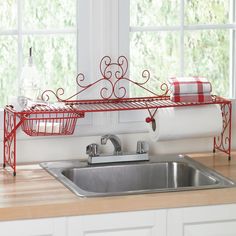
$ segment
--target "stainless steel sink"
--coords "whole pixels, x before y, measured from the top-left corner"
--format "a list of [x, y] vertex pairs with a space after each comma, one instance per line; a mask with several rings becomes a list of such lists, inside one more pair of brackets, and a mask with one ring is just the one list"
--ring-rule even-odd
[[41, 166], [54, 176], [66, 186], [79, 196], [89, 197], [96, 196], [108, 196], [134, 194], [161, 192], [205, 189], [231, 187], [235, 186], [235, 182], [206, 167], [186, 156], [178, 155], [180, 156], [172, 156], [152, 157], [151, 161], [120, 164], [98, 165], [93, 165], [91, 166], [84, 162], [76, 161], [49, 162], [41, 163]]

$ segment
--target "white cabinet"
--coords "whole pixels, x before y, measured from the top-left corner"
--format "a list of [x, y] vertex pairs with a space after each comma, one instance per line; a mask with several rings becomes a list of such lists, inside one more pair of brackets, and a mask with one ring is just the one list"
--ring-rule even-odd
[[198, 235], [207, 236], [236, 236], [236, 204], [230, 204], [228, 205], [209, 206], [201, 207], [197, 207], [174, 209], [168, 210], [167, 217], [167, 236], [200, 236]]
[[139, 211], [133, 212], [115, 213], [91, 215], [44, 219], [28, 220], [12, 221], [0, 222], [0, 236], [236, 236], [236, 204], [229, 204], [227, 205], [220, 205], [197, 207], [181, 208], [177, 209], [159, 210]]
[[166, 210], [157, 210], [155, 211], [141, 211], [137, 212], [117, 213], [96, 215], [84, 216], [73, 217], [69, 217], [68, 222], [68, 236], [157, 236], [166, 236]]
[[52, 218], [50, 219], [40, 219], [28, 220], [10, 221], [6, 221], [0, 222], [0, 235], [3, 236], [66, 236], [66, 229], [65, 218]]

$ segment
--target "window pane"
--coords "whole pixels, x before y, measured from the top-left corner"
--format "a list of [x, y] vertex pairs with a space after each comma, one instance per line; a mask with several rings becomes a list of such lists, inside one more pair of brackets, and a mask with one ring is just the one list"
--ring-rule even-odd
[[[131, 61], [130, 70], [130, 79], [134, 80], [138, 82], [142, 82], [142, 71], [145, 69], [149, 70], [151, 74], [151, 78], [145, 87], [147, 87], [152, 91], [159, 93], [162, 93], [158, 90], [160, 83], [159, 81], [164, 81], [171, 76], [179, 74], [179, 59], [180, 61], [179, 52], [179, 33], [174, 32], [170, 33], [164, 32], [158, 32], [160, 33], [153, 32], [143, 33], [137, 32], [135, 33], [131, 33], [130, 50], [130, 57]], [[144, 89], [137, 89], [137, 86], [131, 84], [131, 96], [139, 96], [152, 95], [150, 94], [144, 94]]]
[[75, 83], [76, 71], [76, 35], [67, 35], [65, 36], [25, 36], [23, 41], [24, 55], [24, 62], [27, 63], [28, 57], [28, 52], [30, 47], [33, 46], [33, 57], [34, 63], [39, 72], [41, 77], [43, 81], [44, 86], [43, 90], [46, 89], [53, 89], [54, 91], [58, 88], [61, 87], [65, 89], [65, 97], [75, 93], [76, 89]]
[[147, 26], [168, 25], [174, 25], [179, 24], [179, 0], [148, 0], [150, 1], [144, 0], [130, 0], [130, 18], [131, 26]]
[[0, 69], [0, 106], [3, 107], [7, 104], [8, 104], [8, 98], [17, 94], [17, 88], [18, 84], [17, 77], [17, 44], [16, 37], [12, 36], [0, 36], [0, 60], [1, 64]]
[[213, 89], [213, 93], [219, 95], [229, 97], [229, 30], [210, 30], [208, 31], [203, 31], [187, 32], [185, 35], [185, 75], [197, 75], [206, 76], [212, 83]]
[[59, 28], [75, 27], [76, 23], [76, 0], [33, 0], [35, 1], [29, 0], [24, 0], [24, 11], [23, 24], [24, 28], [31, 29]]
[[7, 30], [16, 28], [16, 11], [17, 7], [16, 0], [11, 0], [5, 1], [7, 0], [3, 0], [1, 1], [0, 2], [0, 30]]
[[185, 24], [214, 24], [221, 23], [219, 24], [228, 23], [229, 21], [229, 1], [231, 0], [208, 0], [210, 1], [202, 0], [185, 0]]

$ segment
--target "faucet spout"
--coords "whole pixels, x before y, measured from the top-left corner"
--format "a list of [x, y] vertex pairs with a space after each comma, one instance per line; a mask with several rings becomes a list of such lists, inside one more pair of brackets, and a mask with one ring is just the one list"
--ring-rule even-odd
[[101, 137], [101, 144], [104, 145], [107, 143], [107, 140], [110, 140], [112, 143], [114, 147], [114, 155], [118, 155], [122, 154], [121, 143], [120, 139], [115, 135], [111, 134], [107, 134]]

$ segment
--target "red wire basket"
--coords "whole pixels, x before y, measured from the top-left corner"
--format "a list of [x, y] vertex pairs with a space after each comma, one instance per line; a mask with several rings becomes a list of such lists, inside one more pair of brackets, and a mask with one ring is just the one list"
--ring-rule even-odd
[[77, 119], [81, 117], [81, 115], [73, 113], [60, 113], [57, 112], [53, 113], [47, 113], [49, 114], [41, 113], [37, 113], [31, 114], [27, 117], [26, 117], [21, 126], [23, 131], [28, 135], [33, 136], [42, 136], [63, 135], [72, 135], [74, 132], [77, 120]]

